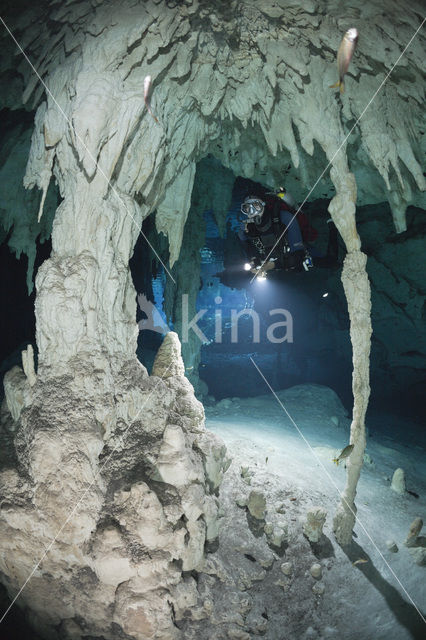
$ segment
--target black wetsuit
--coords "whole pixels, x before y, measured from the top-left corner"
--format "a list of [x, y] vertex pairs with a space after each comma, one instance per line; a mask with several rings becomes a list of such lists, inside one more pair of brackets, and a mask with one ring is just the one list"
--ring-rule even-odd
[[287, 269], [300, 269], [307, 253], [303, 241], [297, 218], [293, 218], [293, 213], [286, 204], [276, 198], [268, 199], [262, 217], [257, 221], [245, 221], [242, 225], [238, 235], [244, 247], [248, 260], [259, 264], [266, 259], [275, 259], [277, 268]]

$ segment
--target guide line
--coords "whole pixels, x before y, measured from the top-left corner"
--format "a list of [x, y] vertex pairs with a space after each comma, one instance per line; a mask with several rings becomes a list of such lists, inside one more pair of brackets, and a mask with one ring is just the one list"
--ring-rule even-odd
[[331, 483], [354, 517], [356, 521], [365, 533], [385, 564], [408, 598], [424, 623], [426, 624], [426, 620], [421, 611], [395, 573], [364, 525], [345, 498], [332, 477], [294, 420], [276, 393], [256, 363], [250, 355], [250, 360], [283, 410], [309, 449], [316, 461], [320, 466]]
[[[0, 619], [0, 624], [1, 624], [16, 601], [43, 561], [50, 551], [67, 524], [75, 514], [78, 508], [90, 491], [96, 486], [96, 482], [93, 480], [85, 490], [60, 528], [53, 539], [48, 545], [39, 561], [38, 561], [25, 581]], [[127, 427], [121, 434], [113, 448], [103, 462], [98, 471], [99, 475], [100, 475], [116, 450], [118, 445], [122, 442], [125, 435], [133, 424], [134, 425], [156, 389], [163, 380], [174, 363], [171, 362], [162, 376], [149, 394], [145, 402]]]
[[275, 249], [279, 244], [286, 232], [300, 212], [305, 203], [331, 165], [333, 161], [364, 115], [367, 110], [378, 94], [401, 59], [412, 42], [419, 32], [426, 20], [426, 16], [409, 41], [396, 61], [393, 65], [364, 109], [348, 133], [345, 137], [335, 153], [312, 187], [300, 206], [298, 208], [274, 245], [267, 255], [258, 271], [249, 282], [252, 283], [258, 276], [264, 266], [268, 261]]
[[38, 78], [66, 121], [73, 133], [73, 134], [86, 151], [96, 167], [106, 180], [108, 185], [115, 196], [124, 207], [125, 213], [129, 216], [157, 259], [161, 264], [168, 275], [176, 285], [176, 282], [170, 271], [164, 263], [158, 253], [153, 246], [142, 229], [142, 226], [138, 224], [134, 217], [130, 212], [126, 204], [101, 167], [83, 140], [73, 128], [70, 120], [63, 110], [50, 90], [32, 63], [28, 56], [11, 31], [1, 16], [0, 15], [0, 20], [11, 37]]

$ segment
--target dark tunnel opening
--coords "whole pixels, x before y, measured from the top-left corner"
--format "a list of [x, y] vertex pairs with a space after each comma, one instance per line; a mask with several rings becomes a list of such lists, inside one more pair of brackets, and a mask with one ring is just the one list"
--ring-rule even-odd
[[[348, 334], [348, 318], [342, 295], [338, 270], [318, 269], [287, 271], [276, 269], [264, 279], [253, 278], [252, 274], [243, 271], [246, 258], [237, 234], [241, 223], [239, 214], [241, 203], [246, 194], [256, 190], [257, 185], [243, 178], [237, 178], [233, 190], [231, 207], [228, 215], [225, 238], [221, 238], [211, 212], [206, 212], [206, 241], [202, 259], [202, 286], [198, 299], [198, 308], [207, 308], [204, 324], [209, 343], [202, 346], [201, 354], [200, 377], [206, 382], [210, 393], [217, 399], [232, 396], [246, 397], [262, 393], [257, 373], [249, 359], [253, 356], [275, 389], [283, 389], [297, 384], [316, 383], [333, 387], [348, 407], [351, 403], [350, 384], [350, 372], [342, 355], [326, 332], [329, 321], [328, 307], [334, 303], [339, 330]], [[326, 203], [320, 202], [304, 208], [310, 220], [315, 213], [315, 224], [323, 220], [325, 226], [327, 216]], [[321, 253], [326, 242], [327, 228], [321, 228], [321, 235], [316, 243]], [[216, 326], [220, 326], [220, 340], [215, 336]], [[331, 281], [338, 293], [329, 292]]]

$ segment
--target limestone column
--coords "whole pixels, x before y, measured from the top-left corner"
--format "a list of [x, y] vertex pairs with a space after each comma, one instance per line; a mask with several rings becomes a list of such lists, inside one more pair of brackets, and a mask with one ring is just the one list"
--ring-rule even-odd
[[347, 464], [347, 481], [340, 503], [334, 518], [334, 531], [339, 544], [346, 545], [350, 543], [356, 518], [355, 500], [357, 485], [360, 476], [366, 442], [365, 429], [365, 417], [370, 393], [369, 374], [370, 339], [372, 334], [370, 311], [371, 313], [370, 286], [366, 270], [367, 257], [360, 250], [360, 240], [356, 230], [355, 219], [356, 186], [355, 177], [348, 169], [345, 152], [341, 151], [333, 161], [331, 176], [336, 188], [336, 195], [329, 204], [329, 211], [345, 243], [348, 252], [345, 258], [342, 274], [342, 280], [347, 300], [350, 319], [350, 334], [353, 351], [353, 371], [352, 384], [354, 400], [350, 437], [350, 442], [354, 447]]

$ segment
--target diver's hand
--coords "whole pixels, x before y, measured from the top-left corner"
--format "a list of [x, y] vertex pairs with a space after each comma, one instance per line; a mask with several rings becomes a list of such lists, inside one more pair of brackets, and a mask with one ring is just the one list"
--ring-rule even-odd
[[269, 261], [265, 264], [263, 265], [262, 270], [263, 271], [269, 271], [274, 269], [275, 267], [275, 262], [271, 260], [272, 261]]
[[275, 262], [273, 261], [269, 261], [265, 263], [265, 264], [254, 267], [249, 271], [255, 275], [259, 275], [261, 276], [267, 272], [274, 269], [275, 267]]

